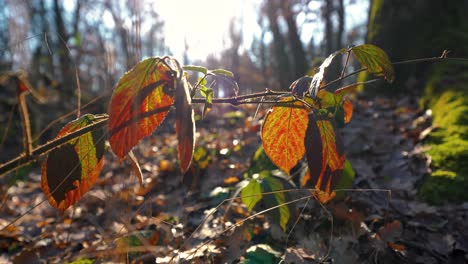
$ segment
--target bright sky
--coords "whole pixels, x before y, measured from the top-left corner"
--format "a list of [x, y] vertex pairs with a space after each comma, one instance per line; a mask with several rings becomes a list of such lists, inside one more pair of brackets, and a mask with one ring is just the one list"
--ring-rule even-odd
[[[253, 27], [257, 27], [256, 16], [255, 11], [259, 1], [237, 0], [175, 0], [171, 1], [163, 0], [156, 0], [154, 6], [156, 11], [165, 22], [164, 29], [165, 31], [166, 43], [170, 48], [176, 58], [182, 58], [182, 54], [184, 49], [185, 38], [189, 46], [188, 54], [191, 61], [199, 59], [203, 60], [210, 54], [218, 55], [223, 48], [229, 47], [229, 25], [232, 18], [243, 17], [243, 24], [249, 27], [243, 29], [245, 43], [250, 43], [255, 30]], [[241, 25], [238, 21], [236, 25]]]
[[[258, 36], [262, 33], [257, 21], [261, 0], [151, 0], [152, 6], [164, 22], [166, 44], [173, 53], [174, 57], [180, 60], [182, 59], [186, 41], [189, 46], [188, 54], [191, 63], [197, 60], [204, 60], [211, 54], [219, 57], [221, 51], [230, 46], [229, 27], [231, 19], [235, 18], [237, 27], [242, 26], [243, 37], [244, 49], [249, 49], [254, 35]], [[348, 30], [355, 25], [366, 21], [368, 11], [368, 1], [360, 1], [348, 0], [346, 6], [346, 29]], [[310, 23], [301, 25], [305, 18], [301, 13], [298, 18], [298, 25], [301, 29], [301, 37], [305, 44], [314, 36], [314, 40], [317, 45], [323, 38], [323, 23]], [[103, 17], [96, 17], [103, 20], [106, 25], [113, 27], [113, 19], [109, 12], [105, 12]], [[312, 1], [310, 7], [315, 10], [320, 10], [321, 2]], [[69, 10], [73, 9], [73, 1], [64, 1], [65, 8]], [[142, 30], [149, 29], [149, 25], [142, 25]], [[271, 39], [271, 34], [267, 33], [266, 40]], [[351, 2], [355, 4], [347, 4]]]

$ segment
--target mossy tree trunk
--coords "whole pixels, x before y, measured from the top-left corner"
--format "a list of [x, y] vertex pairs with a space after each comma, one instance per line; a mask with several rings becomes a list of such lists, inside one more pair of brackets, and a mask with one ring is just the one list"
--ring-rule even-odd
[[[390, 85], [382, 84], [364, 89], [370, 94], [393, 95], [416, 94], [421, 96], [421, 106], [433, 109], [433, 126], [438, 127], [425, 143], [430, 147], [428, 153], [432, 158], [433, 171], [422, 185], [420, 194], [430, 202], [437, 204], [441, 204], [446, 201], [459, 202], [468, 200], [468, 126], [468, 63], [456, 63], [452, 61], [406, 65], [396, 66], [396, 82]], [[397, 61], [437, 56], [441, 54], [443, 50], [450, 50], [449, 57], [468, 57], [468, 0], [415, 0], [411, 1], [403, 0], [372, 0], [369, 12], [369, 16], [367, 42], [377, 45], [386, 51], [392, 61]], [[361, 80], [369, 77], [361, 75]]]
[[[466, 11], [468, 10], [468, 0], [414, 0], [410, 1], [404, 0], [371, 0], [368, 24], [367, 43], [375, 44], [385, 50], [393, 62], [418, 58], [439, 56], [446, 49], [451, 51], [450, 55], [460, 57], [467, 55], [468, 37], [468, 31]], [[395, 66], [396, 74], [396, 81], [392, 85], [381, 84], [368, 89], [369, 93], [385, 94], [414, 93], [421, 92], [424, 84], [431, 74], [432, 64], [412, 64]]]

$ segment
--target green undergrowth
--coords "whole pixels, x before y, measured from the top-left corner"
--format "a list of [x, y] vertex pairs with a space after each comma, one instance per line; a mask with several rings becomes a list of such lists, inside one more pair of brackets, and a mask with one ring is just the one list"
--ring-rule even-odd
[[436, 129], [430, 135], [424, 143], [431, 148], [426, 153], [431, 156], [432, 162], [432, 172], [424, 182], [420, 190], [420, 194], [424, 199], [433, 204], [442, 204], [447, 201], [459, 203], [468, 200], [468, 154], [468, 76], [466, 66], [452, 66], [450, 67], [441, 65], [433, 75], [426, 87], [421, 103], [421, 107], [430, 107], [433, 112], [433, 125]]

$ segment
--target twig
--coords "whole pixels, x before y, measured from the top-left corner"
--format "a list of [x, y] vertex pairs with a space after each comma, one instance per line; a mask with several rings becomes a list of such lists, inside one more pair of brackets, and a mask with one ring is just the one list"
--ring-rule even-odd
[[107, 125], [108, 117], [107, 115], [102, 115], [101, 119], [92, 124], [75, 131], [64, 136], [53, 140], [40, 146], [36, 148], [31, 151], [30, 155], [26, 155], [22, 154], [15, 158], [7, 162], [0, 165], [0, 177], [7, 173], [11, 171], [26, 165], [36, 160], [43, 155], [73, 139], [78, 137], [86, 133], [103, 127]]

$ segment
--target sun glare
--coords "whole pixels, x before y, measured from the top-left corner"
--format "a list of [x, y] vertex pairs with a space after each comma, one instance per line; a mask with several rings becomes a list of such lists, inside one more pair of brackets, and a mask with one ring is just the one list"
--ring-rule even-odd
[[242, 12], [244, 1], [216, 0], [202, 0], [198, 1], [182, 0], [173, 1], [159, 0], [154, 3], [154, 10], [159, 14], [165, 23], [164, 27], [166, 43], [177, 58], [181, 58], [184, 50], [185, 42], [188, 42], [188, 53], [191, 61], [204, 59], [211, 54], [217, 56], [222, 49], [229, 46], [229, 25], [231, 20], [236, 17], [239, 17]]

